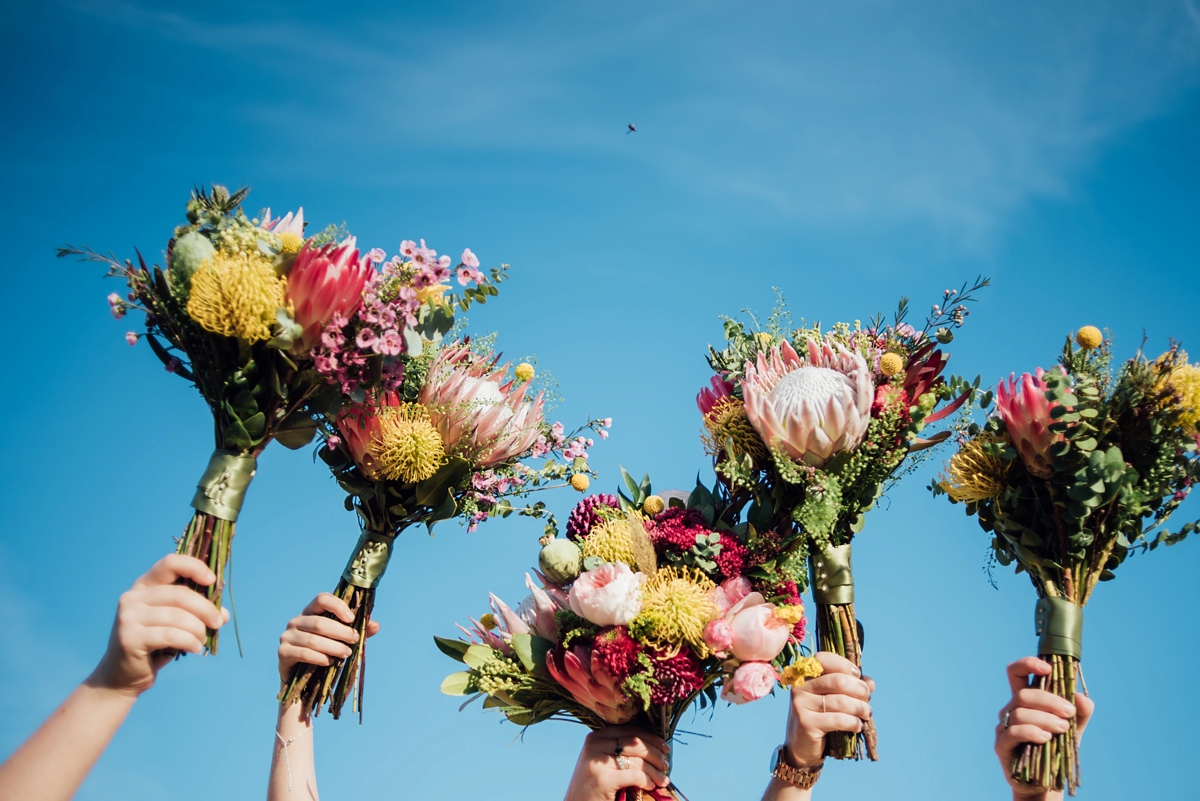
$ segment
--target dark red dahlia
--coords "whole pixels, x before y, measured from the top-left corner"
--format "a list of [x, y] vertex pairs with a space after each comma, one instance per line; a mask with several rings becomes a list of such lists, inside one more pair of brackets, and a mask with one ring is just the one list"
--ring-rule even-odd
[[586, 497], [578, 503], [569, 515], [566, 525], [566, 533], [571, 540], [578, 541], [584, 539], [598, 520], [597, 507], [606, 506], [613, 509], [620, 509], [618, 498], [614, 495], [602, 493]]
[[663, 652], [652, 651], [653, 675], [656, 682], [651, 691], [651, 703], [656, 704], [668, 704], [683, 700], [703, 686], [704, 677], [701, 663], [692, 652], [685, 648], [675, 655], [667, 658]]
[[741, 575], [746, 563], [747, 550], [735, 537], [726, 532], [721, 532], [720, 537], [721, 549], [715, 560], [722, 577], [722, 579], [733, 578]]
[[643, 645], [629, 636], [626, 627], [610, 627], [602, 630], [596, 635], [593, 644], [593, 659], [599, 659], [618, 682], [624, 682], [637, 667], [637, 657], [644, 649]]
[[695, 547], [697, 534], [707, 536], [711, 531], [704, 518], [703, 514], [694, 509], [688, 510], [678, 507], [672, 507], [655, 516], [652, 527], [648, 527], [648, 532], [657, 552], [661, 555], [668, 552], [680, 555]]

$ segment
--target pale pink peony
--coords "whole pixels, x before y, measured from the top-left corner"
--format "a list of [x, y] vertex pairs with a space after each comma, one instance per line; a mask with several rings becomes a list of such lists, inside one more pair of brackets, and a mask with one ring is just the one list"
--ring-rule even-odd
[[714, 589], [712, 595], [722, 612], [726, 612], [734, 605], [738, 603], [751, 593], [752, 588], [749, 579], [742, 576], [727, 579]]
[[592, 570], [582, 573], [573, 583], [568, 596], [571, 609], [574, 613], [598, 626], [611, 626], [626, 625], [635, 618], [641, 609], [641, 587], [645, 580], [645, 574], [635, 572], [626, 564], [618, 562], [604, 564]]
[[1063, 439], [1063, 435], [1050, 432], [1048, 427], [1053, 421], [1051, 410], [1060, 404], [1046, 399], [1047, 386], [1043, 378], [1045, 371], [1038, 367], [1035, 375], [1023, 374], [1019, 380], [1012, 373], [1007, 381], [998, 381], [995, 394], [997, 410], [1004, 422], [1010, 438], [1030, 473], [1039, 477], [1046, 478], [1052, 475], [1050, 446]]
[[552, 677], [571, 694], [575, 700], [600, 715], [608, 724], [626, 723], [634, 717], [638, 709], [638, 705], [621, 691], [619, 681], [606, 669], [601, 661], [592, 659], [591, 650], [582, 646], [576, 646], [568, 651], [557, 649], [548, 654], [546, 665]]
[[727, 654], [732, 646], [733, 632], [728, 622], [722, 616], [709, 622], [705, 628], [703, 635], [705, 642], [712, 651], [719, 655]]
[[793, 629], [775, 615], [775, 605], [768, 602], [759, 592], [752, 592], [732, 607], [725, 615], [731, 629], [732, 637], [731, 650], [734, 656], [741, 661], [757, 661], [768, 662], [776, 658], [786, 645]]
[[862, 356], [843, 347], [808, 339], [808, 358], [801, 358], [786, 340], [766, 353], [760, 352], [756, 362], [748, 363], [742, 385], [746, 414], [753, 427], [768, 445], [809, 466], [821, 467], [839, 452], [852, 449], [861, 443], [870, 422], [870, 411], [874, 395], [874, 384], [870, 368]]
[[306, 353], [319, 342], [322, 330], [336, 313], [349, 318], [356, 310], [361, 302], [362, 290], [374, 270], [368, 260], [361, 258], [352, 242], [341, 246], [330, 244], [320, 248], [311, 248], [306, 244], [298, 253], [288, 275], [288, 298], [293, 308], [295, 321], [302, 327], [301, 339], [294, 349], [299, 353]]
[[473, 354], [466, 344], [452, 344], [442, 348], [431, 367], [428, 378], [419, 396], [419, 402], [427, 407], [448, 451], [468, 458], [478, 467], [487, 467], [511, 461], [531, 449], [541, 433], [544, 401], [542, 392], [531, 402], [524, 399], [530, 384], [526, 382], [518, 386], [515, 380], [505, 380], [509, 365], [497, 366], [495, 357]]
[[778, 678], [775, 668], [766, 662], [758, 661], [748, 661], [739, 666], [733, 675], [732, 680], [725, 683], [722, 690], [722, 698], [734, 704], [741, 704], [758, 700], [771, 692]]

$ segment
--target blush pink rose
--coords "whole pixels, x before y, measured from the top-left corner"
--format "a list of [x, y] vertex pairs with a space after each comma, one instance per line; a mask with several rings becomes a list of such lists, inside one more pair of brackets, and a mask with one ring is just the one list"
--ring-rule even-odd
[[628, 565], [619, 562], [606, 564], [581, 574], [572, 585], [568, 597], [572, 612], [599, 626], [624, 626], [631, 622], [641, 610], [641, 587], [646, 575], [633, 572]]
[[728, 652], [732, 645], [732, 630], [728, 622], [723, 618], [716, 618], [708, 623], [704, 631], [704, 639], [707, 645], [717, 654], [723, 654]]
[[777, 674], [773, 666], [765, 662], [751, 661], [742, 664], [734, 673], [732, 680], [724, 685], [722, 693], [723, 699], [735, 704], [741, 704], [757, 700], [771, 692], [777, 680]]
[[779, 655], [789, 639], [791, 627], [775, 615], [775, 606], [765, 600], [760, 593], [755, 592], [748, 595], [730, 609], [725, 618], [729, 623], [732, 634], [732, 652], [737, 659], [747, 662], [752, 661], [769, 662]]

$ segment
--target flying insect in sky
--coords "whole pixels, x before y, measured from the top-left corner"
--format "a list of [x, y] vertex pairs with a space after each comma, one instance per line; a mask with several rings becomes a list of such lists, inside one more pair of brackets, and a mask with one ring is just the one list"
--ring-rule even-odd
[[636, 124], [630, 123], [629, 122], [628, 126], [627, 134], [637, 132]]

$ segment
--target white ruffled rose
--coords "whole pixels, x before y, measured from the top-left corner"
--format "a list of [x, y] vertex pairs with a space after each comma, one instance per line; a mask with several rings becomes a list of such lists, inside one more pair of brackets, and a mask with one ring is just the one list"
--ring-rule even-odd
[[628, 625], [641, 611], [641, 587], [645, 580], [645, 574], [633, 572], [627, 564], [618, 562], [606, 564], [581, 574], [572, 585], [568, 596], [571, 609], [574, 613], [598, 626]]

